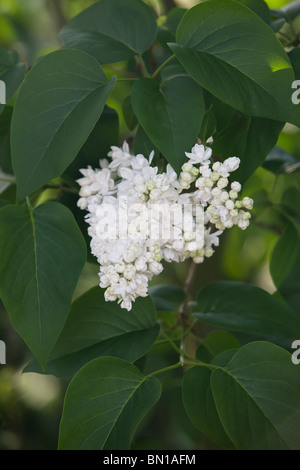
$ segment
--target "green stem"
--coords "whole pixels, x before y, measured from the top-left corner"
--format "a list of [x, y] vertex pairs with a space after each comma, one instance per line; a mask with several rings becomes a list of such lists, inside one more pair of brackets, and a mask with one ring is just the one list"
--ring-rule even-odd
[[203, 366], [211, 370], [222, 369], [222, 367], [215, 365], [206, 363], [201, 361], [189, 360], [184, 360], [183, 362], [179, 362], [170, 366], [160, 369], [151, 373], [147, 375], [147, 377], [159, 375], [166, 372], [185, 366]]
[[1, 178], [0, 177], [0, 182], [4, 182], [12, 184], [16, 184], [16, 181], [11, 179]]
[[185, 283], [184, 288], [185, 295], [185, 299], [183, 303], [180, 307], [179, 313], [180, 317], [181, 325], [181, 332], [180, 353], [180, 362], [183, 363], [185, 356], [185, 350], [186, 330], [187, 322], [189, 318], [189, 303], [194, 282], [197, 271], [198, 265], [191, 260], [191, 262]]
[[209, 363], [201, 362], [203, 361], [187, 360], [189, 361], [185, 361], [184, 364], [186, 366], [198, 366], [205, 367], [211, 370], [224, 369], [223, 367], [219, 366]]
[[135, 81], [140, 79], [138, 78], [134, 78], [136, 77], [129, 78], [129, 77], [127, 78], [119, 78], [118, 77], [117, 82], [124, 81]]
[[175, 364], [172, 365], [158, 370], [148, 375], [149, 376], [155, 376], [169, 371], [183, 366], [182, 365], [179, 361], [179, 363]]
[[172, 339], [168, 336], [167, 335], [164, 331], [161, 330], [161, 334], [165, 337], [165, 339], [173, 348], [180, 356], [181, 352], [180, 350]]
[[32, 215], [33, 210], [29, 196], [26, 197], [26, 202], [29, 210]]
[[78, 190], [75, 188], [66, 186], [62, 184], [55, 184], [47, 183], [49, 184], [45, 184], [42, 189], [51, 189], [62, 190], [60, 191], [76, 194], [78, 194]]
[[169, 57], [166, 61], [161, 64], [152, 75], [151, 77], [152, 79], [156, 77], [165, 66], [174, 59], [177, 57], [173, 54], [173, 55]]
[[[158, 346], [164, 344], [170, 344], [170, 341], [167, 339], [159, 339], [155, 341], [154, 346]], [[176, 350], [177, 354], [178, 353], [178, 349], [177, 351], [178, 347]]]

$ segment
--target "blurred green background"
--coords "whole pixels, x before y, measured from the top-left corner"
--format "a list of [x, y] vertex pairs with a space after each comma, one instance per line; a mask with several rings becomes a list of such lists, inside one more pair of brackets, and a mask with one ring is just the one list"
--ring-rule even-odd
[[[51, 376], [41, 376], [31, 373], [22, 375], [22, 370], [30, 358], [30, 354], [23, 342], [11, 326], [8, 316], [0, 302], [0, 339], [5, 341], [7, 346], [7, 365], [0, 365], [0, 449], [56, 449], [58, 429], [66, 383]], [[222, 236], [221, 243], [214, 256], [199, 267], [196, 290], [209, 281], [221, 279], [239, 280], [260, 286], [272, 294], [275, 290], [269, 271], [269, 259], [280, 233], [280, 216], [269, 210], [267, 200], [277, 203], [284, 198], [291, 204], [300, 205], [293, 197], [295, 189], [300, 189], [300, 173], [286, 174], [275, 174], [261, 168], [244, 185], [244, 194], [255, 199], [254, 220], [245, 232], [235, 227]], [[19, 51], [20, 58], [30, 66], [40, 57], [62, 46], [57, 33], [68, 20], [96, 1], [90, 0], [0, 0], [0, 46]], [[135, 448], [154, 449], [208, 449], [216, 447], [201, 435], [189, 422], [182, 405], [179, 386], [175, 375], [163, 378], [165, 385], [163, 397], [159, 405], [143, 423], [138, 433], [134, 444]], [[300, 132], [294, 126], [286, 125], [277, 143], [295, 158], [300, 159]], [[164, 272], [153, 280], [152, 284], [168, 284], [183, 285], [188, 266], [184, 263], [180, 265], [166, 265]], [[122, 111], [122, 102], [129, 93], [127, 84], [116, 88], [109, 100], [109, 105], [117, 110], [120, 118], [121, 142], [131, 134], [125, 123]], [[164, 344], [158, 344], [148, 359], [149, 367], [163, 367], [174, 361], [172, 350]], [[187, 8], [200, 2], [193, 0], [147, 0], [158, 16], [164, 15], [173, 4]], [[87, 264], [76, 290], [75, 298], [98, 282], [96, 264]], [[289, 2], [282, 0], [268, 0], [268, 6], [278, 8]], [[114, 73], [113, 67], [106, 66], [105, 70], [109, 75]]]

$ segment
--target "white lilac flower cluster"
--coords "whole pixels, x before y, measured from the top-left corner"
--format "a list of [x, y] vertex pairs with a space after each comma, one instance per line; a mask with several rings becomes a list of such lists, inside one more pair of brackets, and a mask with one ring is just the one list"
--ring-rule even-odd
[[180, 262], [192, 257], [195, 263], [201, 263], [214, 253], [214, 247], [219, 245], [219, 237], [225, 229], [236, 225], [244, 230], [249, 224], [250, 215], [249, 211], [253, 206], [253, 200], [247, 197], [238, 199], [242, 184], [235, 181], [230, 184], [229, 175], [238, 168], [240, 161], [237, 157], [228, 158], [223, 162], [211, 162], [212, 150], [197, 143], [190, 153], [186, 153], [188, 160], [183, 166], [179, 177], [169, 164], [166, 171], [159, 173], [158, 167], [151, 167], [154, 151], [147, 160], [143, 155], [132, 155], [126, 142], [122, 148], [112, 147], [108, 155], [112, 161], [100, 160], [100, 169], [89, 168], [80, 170], [83, 176], [78, 182], [81, 187], [78, 205], [82, 210], [87, 210], [86, 220], [89, 225], [88, 231], [91, 238], [91, 251], [100, 264], [100, 286], [106, 289], [104, 298], [108, 301], [118, 300], [122, 307], [130, 311], [133, 301], [139, 296], [147, 296], [149, 280], [163, 270], [162, 260]]

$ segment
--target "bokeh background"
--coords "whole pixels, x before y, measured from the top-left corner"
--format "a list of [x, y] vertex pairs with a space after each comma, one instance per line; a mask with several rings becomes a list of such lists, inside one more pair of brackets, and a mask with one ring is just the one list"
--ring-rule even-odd
[[[32, 356], [11, 325], [8, 317], [0, 301], [0, 338], [7, 344], [7, 365], [0, 365], [0, 449], [55, 449], [57, 445], [58, 426], [63, 404], [63, 398], [67, 383], [52, 376], [42, 376], [31, 373], [22, 375], [22, 370]], [[235, 227], [222, 236], [221, 245], [212, 258], [199, 267], [195, 291], [209, 281], [223, 279], [244, 281], [261, 287], [272, 293], [276, 290], [269, 272], [269, 260], [280, 233], [280, 222], [273, 213], [269, 213], [265, 203], [266, 199], [278, 202], [287, 195], [292, 195], [295, 188], [300, 189], [300, 171], [290, 174], [280, 171], [276, 174], [260, 167], [244, 185], [244, 193], [255, 198], [255, 216], [249, 228], [244, 232]], [[71, 18], [96, 1], [90, 0], [0, 0], [0, 46], [17, 50], [21, 59], [31, 66], [42, 56], [62, 47], [58, 34], [62, 26]], [[134, 443], [134, 448], [155, 449], [216, 449], [215, 445], [202, 436], [189, 422], [182, 405], [178, 378], [175, 374], [163, 378], [165, 384], [163, 397], [159, 404], [141, 425]], [[277, 144], [294, 157], [300, 160], [300, 132], [295, 126], [286, 125]], [[120, 141], [133, 137], [126, 125], [122, 111], [122, 102], [128, 94], [128, 85], [124, 84], [115, 90], [109, 100], [109, 105], [117, 110], [120, 118]], [[187, 264], [167, 265], [163, 273], [153, 280], [152, 284], [163, 284], [183, 285], [187, 271]], [[149, 368], [160, 368], [173, 362], [173, 351], [161, 341], [147, 360]], [[158, 16], [164, 15], [174, 5], [188, 8], [200, 2], [193, 0], [145, 0], [155, 11]], [[77, 287], [75, 298], [98, 283], [97, 268], [96, 264], [87, 264]], [[279, 8], [288, 2], [284, 0], [268, 0], [267, 4], [272, 8]], [[115, 72], [114, 67], [104, 68], [108, 76]]]

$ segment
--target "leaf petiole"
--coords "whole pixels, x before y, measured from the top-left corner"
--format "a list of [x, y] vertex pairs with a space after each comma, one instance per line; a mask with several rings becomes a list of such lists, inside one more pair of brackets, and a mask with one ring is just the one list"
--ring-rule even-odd
[[171, 56], [164, 62], [158, 67], [152, 75], [151, 77], [152, 79], [156, 77], [165, 66], [174, 59], [176, 58], [175, 54], [174, 54]]

